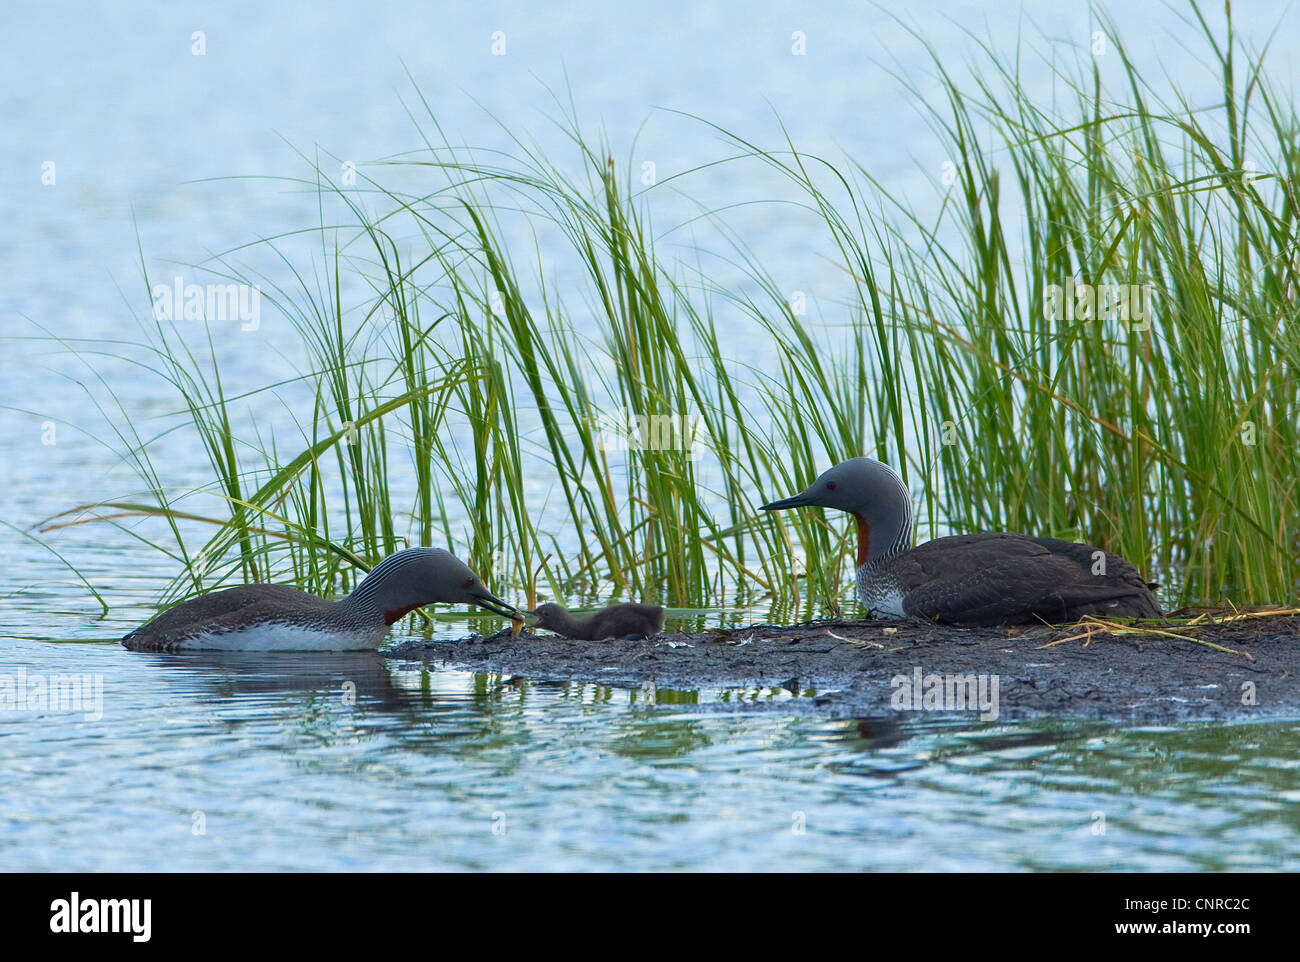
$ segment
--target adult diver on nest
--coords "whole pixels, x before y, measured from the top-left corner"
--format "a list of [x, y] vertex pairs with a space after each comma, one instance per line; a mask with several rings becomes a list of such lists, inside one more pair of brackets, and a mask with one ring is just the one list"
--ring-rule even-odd
[[912, 500], [900, 476], [889, 465], [861, 456], [831, 467], [800, 494], [761, 506], [768, 511], [814, 506], [840, 509], [852, 514], [858, 527], [857, 588], [861, 603], [874, 613], [888, 617], [913, 616], [952, 624], [979, 625], [1075, 621], [1087, 614], [1112, 617], [1159, 618], [1162, 613], [1149, 585], [1126, 559], [1086, 544], [1000, 532], [942, 537], [910, 549], [913, 524]]

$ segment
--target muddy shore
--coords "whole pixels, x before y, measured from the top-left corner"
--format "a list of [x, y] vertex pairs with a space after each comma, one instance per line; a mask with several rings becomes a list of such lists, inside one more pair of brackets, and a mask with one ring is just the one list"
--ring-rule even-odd
[[[1202, 720], [1300, 719], [1300, 617], [1283, 615], [1189, 628], [1171, 625], [1166, 630], [1195, 640], [1152, 635], [1097, 634], [1083, 639], [1081, 627], [956, 628], [915, 621], [816, 622], [794, 626], [763, 625], [695, 634], [664, 634], [649, 640], [571, 641], [545, 633], [470, 637], [456, 642], [407, 641], [384, 650], [385, 655], [438, 667], [494, 672], [543, 681], [576, 681], [631, 688], [650, 686], [671, 690], [781, 689], [798, 697], [781, 699], [781, 709], [822, 713], [836, 717], [896, 717], [915, 691], [917, 704], [944, 696], [931, 676], [982, 676], [984, 706], [964, 709], [972, 717], [990, 714], [988, 696], [995, 694], [998, 721], [1048, 716], [1147, 724]], [[953, 711], [953, 694], [927, 705]]]

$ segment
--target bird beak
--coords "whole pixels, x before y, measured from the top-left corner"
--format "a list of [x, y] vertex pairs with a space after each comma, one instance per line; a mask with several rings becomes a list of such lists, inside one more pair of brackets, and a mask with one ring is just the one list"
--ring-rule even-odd
[[772, 502], [765, 505], [761, 506], [761, 510], [768, 511], [773, 511], [808, 506], [813, 504], [806, 491], [785, 499]]
[[472, 593], [469, 597], [471, 602], [503, 617], [512, 618], [519, 610], [512, 606], [485, 591]]

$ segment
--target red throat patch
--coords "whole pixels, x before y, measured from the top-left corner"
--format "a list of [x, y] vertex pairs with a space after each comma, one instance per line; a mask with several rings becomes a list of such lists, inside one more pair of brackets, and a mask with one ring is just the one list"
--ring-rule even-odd
[[853, 513], [857, 526], [858, 544], [857, 563], [859, 567], [866, 563], [869, 554], [870, 542], [870, 535], [869, 526], [866, 520], [861, 514]]
[[391, 625], [412, 611], [423, 606], [418, 604], [414, 604], [403, 608], [386, 610], [384, 616], [386, 624]]

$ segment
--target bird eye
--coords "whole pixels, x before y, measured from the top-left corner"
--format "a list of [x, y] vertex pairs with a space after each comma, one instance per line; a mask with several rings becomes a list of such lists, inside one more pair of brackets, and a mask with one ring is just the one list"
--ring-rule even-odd
[[826, 486], [828, 490], [835, 490], [837, 486], [835, 482], [828, 482]]
[[472, 577], [465, 581], [462, 587], [466, 589], [473, 587], [475, 583], [475, 579]]

